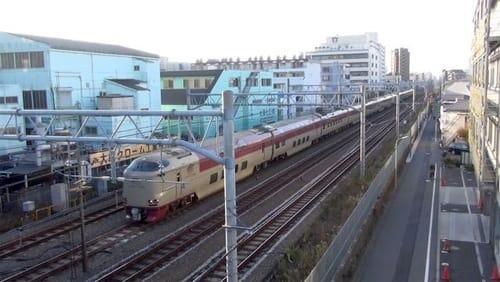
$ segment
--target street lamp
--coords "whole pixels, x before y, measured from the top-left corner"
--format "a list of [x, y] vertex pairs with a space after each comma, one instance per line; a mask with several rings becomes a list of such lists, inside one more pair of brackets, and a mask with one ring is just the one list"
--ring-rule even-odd
[[396, 138], [394, 150], [394, 161], [395, 167], [394, 165], [395, 170], [394, 181], [394, 190], [398, 189], [397, 188], [398, 172], [398, 146], [400, 142], [401, 141], [410, 137], [408, 135], [404, 135]]

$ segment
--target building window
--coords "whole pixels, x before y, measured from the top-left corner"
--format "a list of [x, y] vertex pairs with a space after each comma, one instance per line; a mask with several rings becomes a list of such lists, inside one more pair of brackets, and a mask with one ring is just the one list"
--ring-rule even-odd
[[169, 89], [173, 89], [174, 87], [174, 81], [172, 79], [168, 79], [167, 82], [167, 87], [165, 88]]
[[28, 68], [30, 67], [29, 58], [29, 52], [22, 52], [18, 53], [15, 53], [15, 62], [16, 68]]
[[0, 97], [0, 104], [17, 104], [18, 102], [18, 97], [16, 96], [7, 96], [5, 97]]
[[239, 78], [230, 78], [229, 81], [229, 87], [239, 87]]
[[198, 79], [194, 79], [194, 88], [198, 89], [199, 87], [200, 89], [200, 80]]
[[16, 127], [8, 127], [6, 128], [0, 128], [0, 134], [16, 134], [18, 133], [16, 129]]
[[215, 173], [211, 175], [210, 178], [210, 184], [212, 184], [216, 182], [217, 182], [218, 178], [218, 173]]
[[16, 96], [8, 96], [6, 97], [5, 98], [5, 104], [17, 104], [18, 102], [18, 97]]
[[258, 86], [258, 80], [255, 78], [247, 78], [246, 81], [246, 86], [254, 87]]
[[0, 56], [0, 57], [1, 60], [0, 65], [2, 69], [11, 69], [15, 68], [14, 53], [2, 53]]
[[134, 71], [140, 71], [140, 66], [138, 65], [134, 65]]
[[263, 78], [265, 79], [261, 79], [261, 85], [264, 86], [271, 86], [272, 82], [271, 79], [267, 78]]
[[189, 89], [190, 88], [189, 85], [189, 80], [185, 79], [183, 81], [183, 88], [185, 89]]
[[205, 88], [209, 88], [212, 83], [212, 80], [210, 79], [205, 79]]
[[331, 79], [330, 75], [322, 75], [321, 78], [322, 76], [322, 81], [331, 81]]
[[47, 105], [46, 92], [45, 90], [36, 90], [32, 91], [23, 91], [23, 99], [24, 109], [47, 109]]
[[321, 71], [324, 73], [330, 73], [330, 68], [328, 67], [322, 67]]
[[29, 53], [30, 59], [30, 67], [33, 68], [43, 68], [44, 66], [44, 59], [43, 52], [31, 52]]
[[97, 135], [97, 127], [93, 126], [86, 126], [85, 129], [85, 134], [88, 135]]

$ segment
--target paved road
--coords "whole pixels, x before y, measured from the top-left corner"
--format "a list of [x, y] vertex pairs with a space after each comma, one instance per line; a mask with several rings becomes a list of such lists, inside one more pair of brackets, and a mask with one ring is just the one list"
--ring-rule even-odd
[[[398, 189], [394, 192], [374, 231], [372, 238], [362, 259], [354, 280], [359, 281], [425, 281], [424, 277], [427, 272], [430, 281], [435, 281], [437, 266], [436, 255], [437, 251], [437, 218], [439, 197], [438, 193], [440, 154], [438, 146], [434, 140], [436, 121], [430, 119], [424, 129], [423, 135], [411, 162], [404, 166], [399, 177]], [[430, 179], [430, 167], [433, 163], [436, 167], [436, 177]], [[429, 237], [431, 207], [433, 207], [431, 239]], [[432, 204], [433, 190], [435, 191], [434, 198], [434, 204]]]

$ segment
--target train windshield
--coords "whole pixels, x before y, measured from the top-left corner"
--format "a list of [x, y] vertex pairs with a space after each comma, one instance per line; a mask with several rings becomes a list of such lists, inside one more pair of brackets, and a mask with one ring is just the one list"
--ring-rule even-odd
[[162, 168], [166, 168], [167, 167], [169, 163], [165, 160], [159, 161], [139, 160], [139, 161], [134, 162], [130, 168], [133, 171], [140, 171], [145, 172], [156, 171], [160, 169], [162, 166]]

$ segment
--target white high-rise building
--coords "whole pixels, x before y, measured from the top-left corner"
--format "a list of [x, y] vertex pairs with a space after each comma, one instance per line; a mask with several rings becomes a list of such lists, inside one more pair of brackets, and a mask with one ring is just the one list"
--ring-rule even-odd
[[315, 48], [315, 50], [307, 53], [307, 57], [311, 60], [320, 62], [322, 66], [321, 80], [323, 85], [333, 84], [333, 80], [330, 74], [332, 65], [343, 65], [348, 71], [351, 84], [369, 84], [375, 86], [383, 83], [386, 70], [385, 65], [385, 47], [379, 43], [377, 33], [367, 33], [360, 35], [336, 36], [327, 38], [326, 42]]

